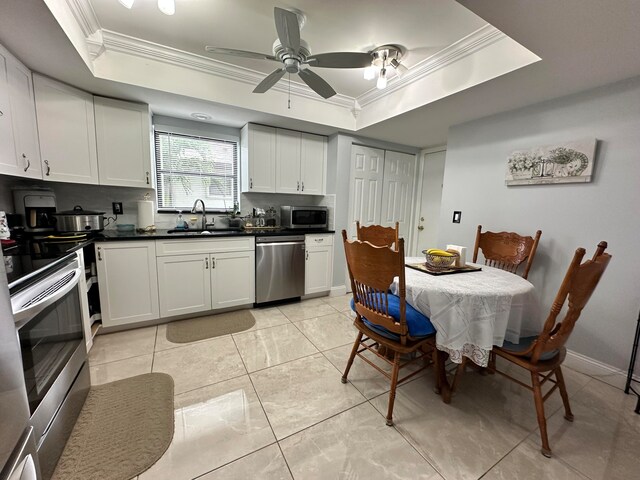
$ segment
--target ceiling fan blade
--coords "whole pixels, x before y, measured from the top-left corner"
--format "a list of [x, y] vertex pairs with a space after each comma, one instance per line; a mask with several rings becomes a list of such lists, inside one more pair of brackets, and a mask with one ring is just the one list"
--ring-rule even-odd
[[282, 77], [285, 73], [285, 69], [277, 69], [270, 74], [257, 85], [253, 91], [253, 93], [264, 93], [276, 84]]
[[300, 45], [300, 28], [297, 15], [290, 11], [278, 7], [274, 7], [274, 15], [277, 33], [280, 41], [283, 47], [290, 50], [295, 54], [299, 53]]
[[271, 55], [254, 52], [226, 48], [222, 48], [210, 46], [206, 46], [205, 50], [210, 53], [218, 54], [231, 55], [248, 58], [263, 59], [279, 61], [277, 58]]
[[335, 90], [323, 79], [318, 75], [308, 69], [302, 69], [297, 73], [303, 81], [313, 90], [321, 96], [326, 99], [331, 97], [336, 94]]
[[362, 68], [370, 66], [373, 59], [370, 53], [354, 52], [335, 52], [313, 55], [306, 59], [305, 63], [309, 64], [315, 67], [328, 68]]

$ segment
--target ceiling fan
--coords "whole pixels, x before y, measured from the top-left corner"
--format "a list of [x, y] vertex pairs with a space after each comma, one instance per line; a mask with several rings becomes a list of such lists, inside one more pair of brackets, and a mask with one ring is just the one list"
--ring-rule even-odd
[[373, 56], [369, 53], [357, 52], [337, 52], [312, 55], [307, 43], [300, 38], [300, 31], [305, 18], [300, 14], [277, 7], [273, 10], [278, 38], [273, 47], [273, 55], [259, 53], [233, 49], [205, 46], [206, 51], [211, 53], [231, 55], [248, 58], [271, 60], [284, 64], [271, 73], [258, 84], [252, 92], [257, 93], [264, 93], [276, 84], [287, 72], [296, 74], [313, 90], [325, 99], [329, 98], [336, 94], [335, 90], [321, 77], [309, 69], [306, 65], [324, 68], [363, 68], [371, 65]]

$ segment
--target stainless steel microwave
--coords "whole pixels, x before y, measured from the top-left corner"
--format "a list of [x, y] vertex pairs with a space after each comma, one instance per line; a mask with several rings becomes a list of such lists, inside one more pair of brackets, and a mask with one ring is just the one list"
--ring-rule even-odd
[[282, 206], [280, 211], [281, 215], [281, 226], [285, 228], [294, 229], [324, 229], [328, 228], [328, 211], [327, 207], [321, 206]]

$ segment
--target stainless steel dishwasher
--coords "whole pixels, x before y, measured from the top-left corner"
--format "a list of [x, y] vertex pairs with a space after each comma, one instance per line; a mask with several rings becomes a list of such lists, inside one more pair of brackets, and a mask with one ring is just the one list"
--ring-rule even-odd
[[256, 276], [255, 280], [256, 290], [256, 304], [292, 298], [300, 297], [304, 294], [305, 270], [305, 235], [290, 235], [288, 236], [276, 236], [256, 237]]

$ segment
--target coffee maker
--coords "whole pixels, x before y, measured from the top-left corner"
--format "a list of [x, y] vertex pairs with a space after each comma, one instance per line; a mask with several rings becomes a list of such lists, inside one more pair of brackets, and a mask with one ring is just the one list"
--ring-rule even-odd
[[40, 233], [53, 232], [55, 227], [55, 219], [52, 214], [56, 213], [56, 198], [53, 191], [46, 189], [40, 189], [36, 190], [32, 189], [17, 189], [13, 191], [15, 213], [22, 216], [23, 221], [24, 231], [31, 233]]

